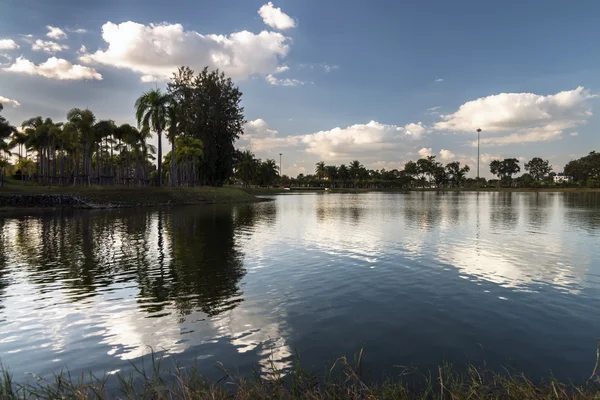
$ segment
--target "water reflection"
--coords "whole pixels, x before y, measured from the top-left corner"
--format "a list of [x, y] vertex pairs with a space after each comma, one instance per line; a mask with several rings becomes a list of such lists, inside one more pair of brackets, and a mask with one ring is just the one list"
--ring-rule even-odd
[[399, 364], [431, 367], [445, 357], [479, 354], [478, 342], [485, 347], [488, 360], [506, 364], [508, 356], [528, 371], [545, 375], [549, 366], [558, 374], [580, 373], [594, 347], [600, 321], [589, 317], [600, 307], [600, 252], [596, 247], [600, 232], [600, 195], [533, 193], [418, 193], [327, 194], [282, 196], [271, 202], [250, 205], [179, 208], [175, 209], [40, 213], [32, 215], [0, 213], [0, 355], [18, 376], [27, 370], [46, 375], [67, 364], [72, 371], [106, 372], [122, 369], [152, 348], [189, 366], [195, 358], [208, 376], [217, 362], [242, 373], [257, 368], [264, 373], [272, 364], [284, 369], [290, 366], [297, 349], [305, 365], [321, 370], [342, 354], [351, 354], [365, 344], [373, 375]]

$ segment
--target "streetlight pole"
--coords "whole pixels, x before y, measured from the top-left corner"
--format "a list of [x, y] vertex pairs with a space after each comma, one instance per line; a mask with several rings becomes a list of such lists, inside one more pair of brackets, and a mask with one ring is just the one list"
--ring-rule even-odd
[[477, 163], [477, 190], [479, 190], [480, 184], [480, 132], [483, 131], [479, 128], [477, 129], [478, 137], [477, 144], [478, 144]]
[[283, 177], [282, 170], [282, 153], [279, 153], [280, 157], [280, 182], [282, 179], [282, 175]]

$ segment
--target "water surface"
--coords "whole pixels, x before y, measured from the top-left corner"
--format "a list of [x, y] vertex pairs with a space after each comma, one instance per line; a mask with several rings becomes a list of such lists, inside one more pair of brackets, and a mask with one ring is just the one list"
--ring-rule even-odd
[[221, 361], [232, 372], [267, 371], [271, 362], [280, 368], [289, 368], [297, 352], [304, 366], [323, 372], [339, 355], [351, 355], [365, 347], [364, 370], [376, 377], [400, 374], [400, 365], [414, 365], [426, 371], [445, 359], [460, 364], [485, 359], [491, 366], [512, 365], [536, 378], [552, 373], [559, 378], [581, 381], [589, 376], [595, 361], [596, 337], [600, 336], [600, 195], [596, 193], [430, 193], [312, 194], [280, 196], [272, 202], [248, 205], [206, 206], [154, 210], [139, 209], [45, 213], [0, 213], [0, 359], [20, 380], [30, 371], [46, 377], [66, 366], [74, 373], [90, 370], [100, 374], [127, 370], [151, 349], [184, 365], [195, 364], [212, 379], [223, 375], [215, 366]]

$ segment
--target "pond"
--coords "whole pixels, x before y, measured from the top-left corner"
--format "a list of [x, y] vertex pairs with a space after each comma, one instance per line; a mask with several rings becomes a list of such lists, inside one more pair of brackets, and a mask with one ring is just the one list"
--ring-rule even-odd
[[28, 373], [48, 376], [66, 367], [74, 374], [89, 370], [97, 374], [126, 372], [152, 350], [185, 366], [194, 364], [212, 380], [224, 375], [217, 367], [220, 361], [231, 373], [267, 372], [272, 365], [285, 370], [299, 357], [304, 367], [323, 372], [341, 355], [353, 356], [364, 347], [363, 370], [370, 377], [398, 376], [406, 365], [425, 371], [447, 360], [459, 365], [486, 360], [489, 367], [512, 366], [536, 379], [550, 375], [582, 382], [591, 374], [596, 358], [596, 339], [600, 334], [600, 193], [410, 193], [333, 194], [327, 193], [277, 196], [273, 201], [255, 204], [198, 206], [156, 210], [152, 209], [0, 213], [0, 361], [21, 381]]

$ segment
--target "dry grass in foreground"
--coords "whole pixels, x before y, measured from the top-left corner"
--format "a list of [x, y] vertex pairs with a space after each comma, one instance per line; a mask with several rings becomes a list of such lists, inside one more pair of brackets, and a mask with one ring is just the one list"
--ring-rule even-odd
[[[15, 383], [7, 370], [3, 368], [0, 380], [0, 399], [210, 399], [401, 399], [574, 399], [600, 399], [600, 379], [598, 375], [598, 361], [588, 382], [581, 385], [562, 383], [552, 378], [535, 383], [523, 375], [506, 371], [499, 373], [469, 365], [464, 372], [457, 372], [451, 364], [444, 364], [435, 371], [425, 375], [406, 369], [398, 381], [389, 380], [378, 384], [365, 384], [361, 378], [359, 370], [362, 351], [351, 363], [345, 356], [338, 359], [329, 372], [320, 377], [316, 376], [301, 368], [299, 364], [285, 376], [272, 365], [268, 379], [255, 375], [251, 378], [234, 378], [222, 367], [224, 375], [218, 382], [211, 382], [201, 376], [195, 368], [188, 370], [175, 365], [172, 369], [163, 370], [160, 359], [153, 357], [150, 371], [133, 366], [135, 372], [127, 376], [117, 375], [118, 382], [117, 389], [107, 389], [108, 377], [80, 376], [74, 379], [69, 373], [56, 374], [51, 381], [38, 378], [37, 382], [24, 385]], [[402, 377], [412, 384], [402, 383]]]

